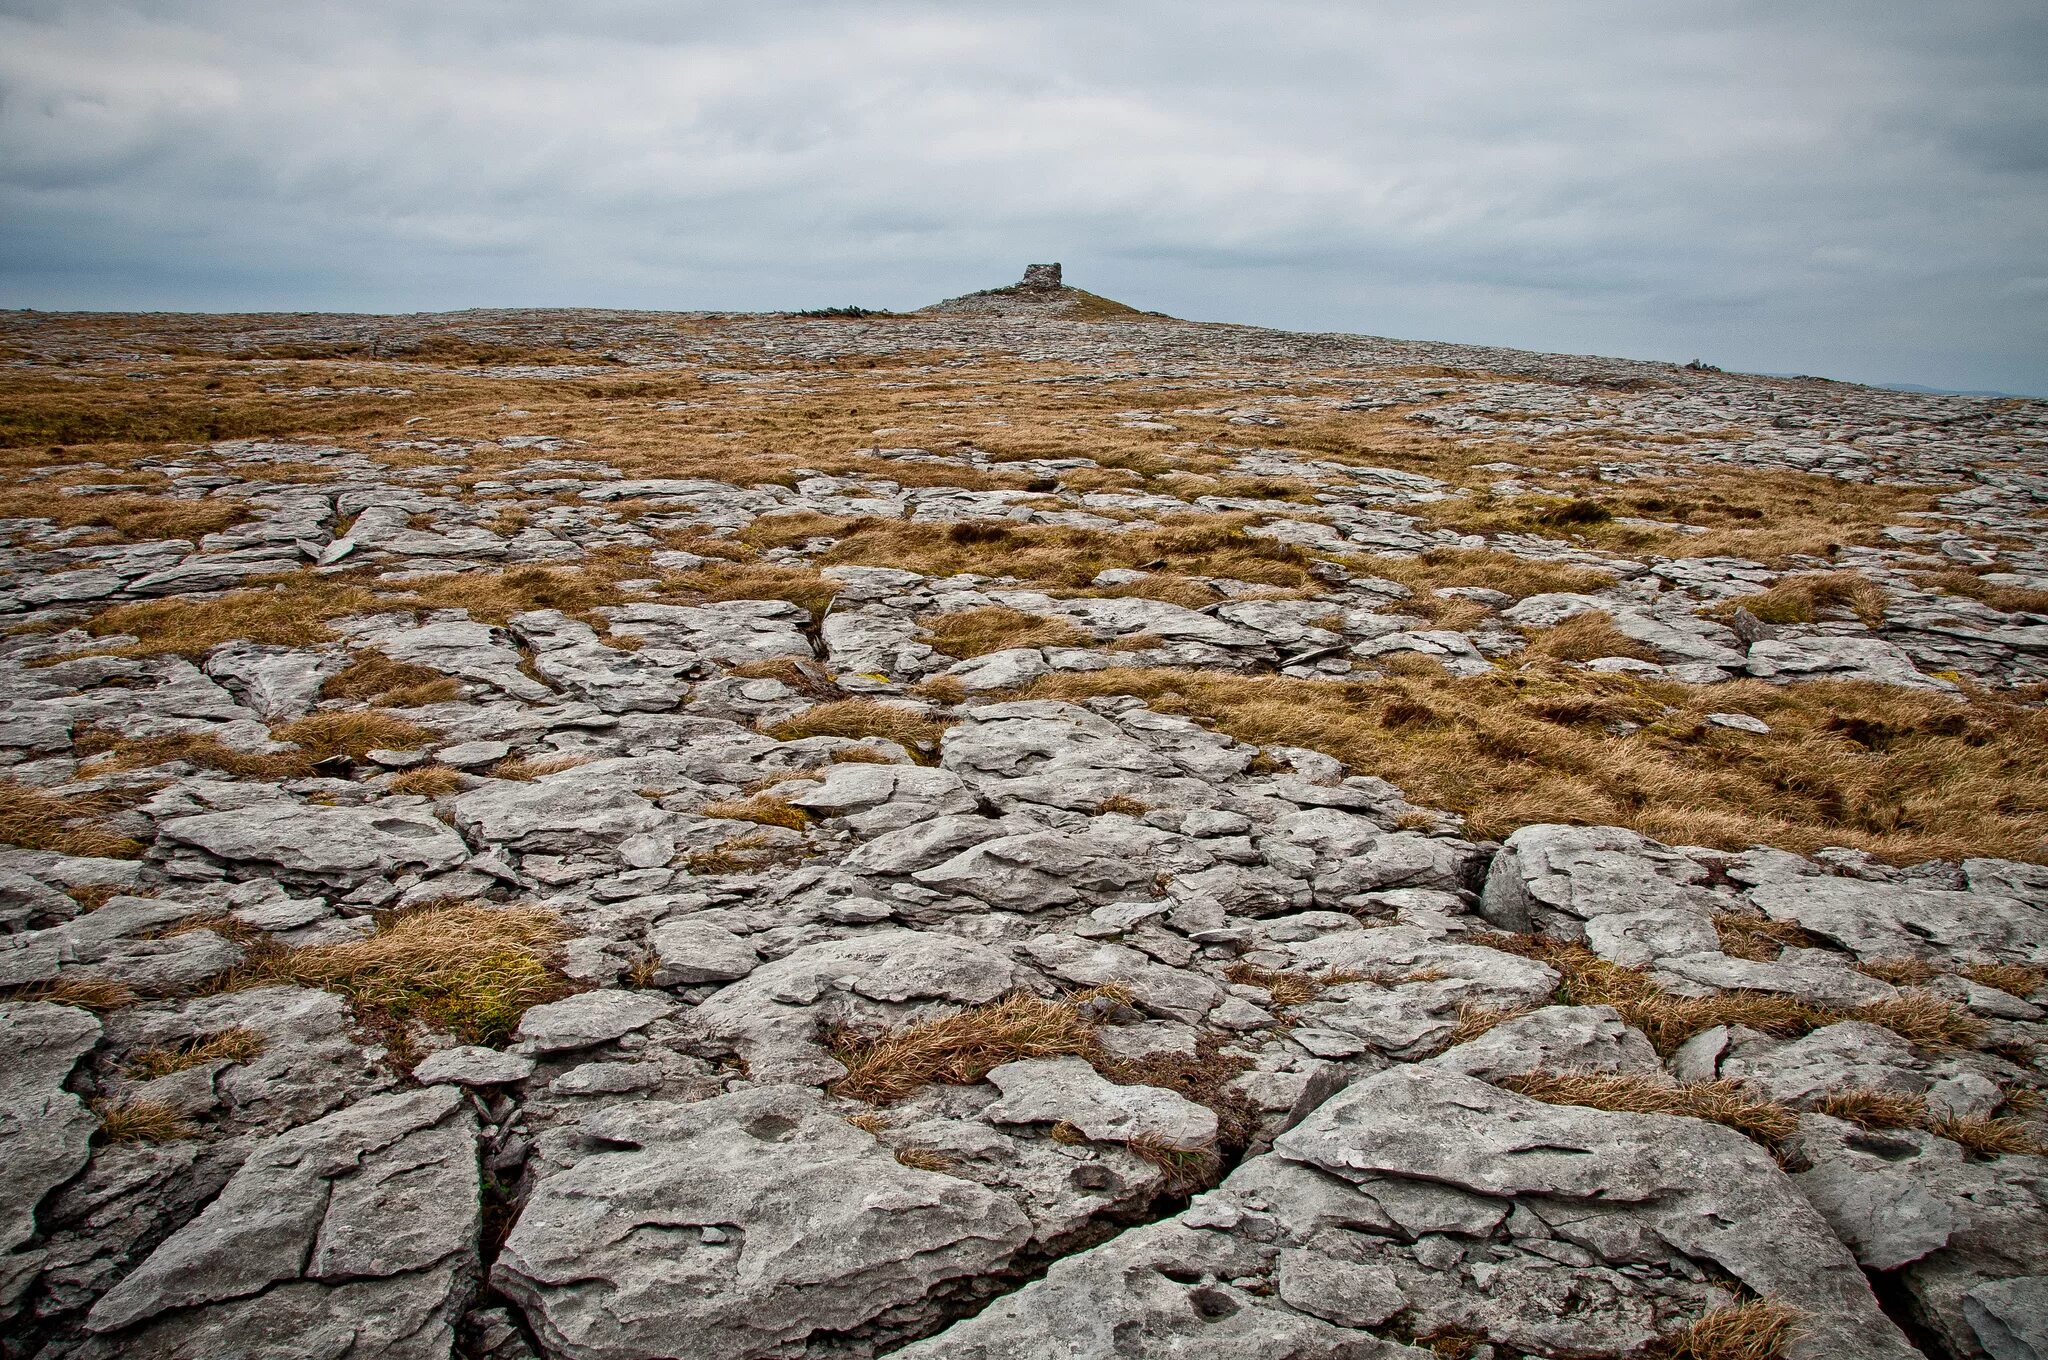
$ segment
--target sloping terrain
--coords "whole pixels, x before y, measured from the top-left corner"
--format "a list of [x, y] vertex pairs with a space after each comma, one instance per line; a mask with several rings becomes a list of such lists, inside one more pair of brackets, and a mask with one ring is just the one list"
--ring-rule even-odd
[[985, 1358], [2021, 1357], [2048, 1354], [2048, 1168], [2041, 1060], [2048, 949], [2048, 403], [1903, 393], [1632, 362], [1114, 316], [1058, 284], [912, 315], [822, 318], [547, 311], [405, 316], [0, 315], [0, 687], [0, 1354], [10, 1357]]

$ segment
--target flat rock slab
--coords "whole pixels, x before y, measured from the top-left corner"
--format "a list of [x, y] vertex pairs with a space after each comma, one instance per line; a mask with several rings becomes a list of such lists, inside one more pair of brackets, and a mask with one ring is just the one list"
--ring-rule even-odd
[[407, 869], [434, 871], [455, 867], [469, 857], [469, 847], [455, 831], [432, 816], [422, 801], [407, 799], [360, 807], [328, 807], [282, 800], [246, 808], [169, 819], [159, 826], [159, 835], [165, 840], [198, 848], [219, 859], [237, 863], [264, 864], [319, 878], [354, 878], [373, 874], [393, 875]]
[[24, 1249], [36, 1236], [36, 1209], [45, 1196], [85, 1167], [98, 1121], [63, 1084], [80, 1058], [93, 1049], [101, 1037], [101, 1023], [88, 1011], [47, 1002], [0, 1003], [0, 1103], [0, 1318], [8, 1315], [40, 1264], [40, 1253]]
[[474, 1123], [461, 1092], [446, 1086], [373, 1098], [259, 1143], [214, 1202], [167, 1239], [92, 1308], [85, 1326], [100, 1339], [84, 1352], [94, 1358], [150, 1355], [192, 1360], [225, 1360], [283, 1355], [376, 1356], [445, 1360], [476, 1277], [480, 1206]]
[[1016, 1061], [993, 1068], [986, 1077], [1003, 1095], [985, 1114], [996, 1123], [1071, 1123], [1092, 1140], [1126, 1142], [1147, 1138], [1184, 1151], [1213, 1146], [1218, 1132], [1215, 1112], [1172, 1091], [1148, 1085], [1119, 1085], [1102, 1078], [1084, 1058], [1063, 1057]]
[[570, 1051], [608, 1043], [675, 1011], [675, 1004], [662, 998], [640, 993], [604, 989], [585, 992], [529, 1009], [522, 1018], [515, 1034], [539, 1053]]
[[584, 1120], [583, 1133], [610, 1145], [538, 1181], [494, 1268], [491, 1282], [524, 1309], [549, 1355], [578, 1360], [742, 1360], [799, 1353], [805, 1337], [871, 1326], [884, 1338], [927, 1317], [933, 1294], [951, 1281], [996, 1271], [1030, 1237], [1030, 1222], [1010, 1201], [965, 1179], [903, 1166], [870, 1135], [846, 1123], [810, 1092], [771, 1086], [685, 1106], [648, 1101]]

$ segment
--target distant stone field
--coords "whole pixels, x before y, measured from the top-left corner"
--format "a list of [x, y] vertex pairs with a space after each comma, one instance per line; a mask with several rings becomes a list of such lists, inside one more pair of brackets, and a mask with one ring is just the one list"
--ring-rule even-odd
[[2048, 1357], [2048, 402], [1928, 395], [1660, 364], [1176, 321], [1080, 291], [1040, 264], [1021, 283], [907, 313], [697, 314], [507, 310], [407, 316], [0, 315], [0, 1357], [275, 1360], [1112, 1360], [1820, 1360]]

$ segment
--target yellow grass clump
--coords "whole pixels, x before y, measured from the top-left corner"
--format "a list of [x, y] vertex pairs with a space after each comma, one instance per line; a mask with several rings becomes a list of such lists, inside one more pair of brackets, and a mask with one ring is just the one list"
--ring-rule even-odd
[[785, 742], [813, 736], [832, 736], [850, 738], [881, 738], [898, 742], [910, 751], [928, 753], [935, 751], [948, 723], [915, 706], [863, 698], [835, 701], [814, 706], [768, 728], [768, 735]]
[[392, 777], [388, 787], [394, 793], [432, 798], [443, 797], [461, 790], [467, 779], [460, 771], [444, 764], [427, 764], [400, 772]]
[[124, 1065], [124, 1074], [133, 1080], [145, 1081], [172, 1074], [211, 1061], [248, 1062], [261, 1055], [268, 1043], [261, 1033], [246, 1027], [234, 1027], [217, 1033], [176, 1044], [151, 1047], [133, 1054]]
[[1798, 1130], [1798, 1114], [1789, 1107], [1759, 1095], [1737, 1082], [1722, 1080], [1677, 1084], [1632, 1074], [1541, 1071], [1497, 1078], [1495, 1084], [1546, 1103], [1580, 1105], [1612, 1111], [1687, 1116], [1727, 1125], [1760, 1142], [1771, 1145]]
[[992, 606], [938, 615], [925, 626], [930, 645], [946, 655], [968, 659], [1011, 648], [1088, 647], [1096, 644], [1092, 635], [1068, 621], [1035, 615], [1004, 606]]
[[1013, 1060], [1090, 1053], [1094, 1047], [1094, 1025], [1071, 1004], [1018, 993], [992, 1004], [921, 1022], [870, 1039], [844, 1033], [834, 1038], [833, 1053], [848, 1071], [832, 1088], [837, 1094], [875, 1104], [890, 1104], [935, 1081], [963, 1085], [979, 1081], [993, 1068]]
[[547, 962], [563, 931], [554, 914], [538, 909], [455, 902], [388, 914], [380, 919], [376, 933], [362, 940], [281, 951], [252, 959], [239, 981], [244, 985], [293, 984], [330, 990], [347, 998], [359, 1016], [392, 1037], [414, 1020], [452, 1033], [468, 1043], [489, 1044], [507, 1041], [526, 1008], [564, 995], [570, 990]]
[[[1800, 852], [1846, 844], [1898, 864], [1979, 855], [2048, 861], [2048, 711], [1989, 695], [1958, 697], [1873, 684], [1819, 681], [1777, 688], [1757, 681], [1700, 686], [1538, 666], [1459, 679], [1439, 672], [1343, 682], [1164, 668], [1127, 668], [1046, 676], [1016, 692], [1019, 697], [1073, 700], [1131, 694], [1162, 711], [1193, 716], [1249, 743], [1316, 748], [1401, 786], [1412, 801], [1462, 812], [1475, 833], [1498, 838], [1531, 821], [1622, 825], [1667, 842], [1739, 849], [1762, 843]], [[1750, 712], [1771, 725], [1769, 734], [1731, 733], [1706, 723], [1709, 712]]]
[[810, 819], [806, 813], [783, 800], [762, 795], [756, 795], [749, 798], [717, 801], [707, 805], [701, 811], [702, 816], [749, 822], [801, 831], [808, 827]]
[[117, 655], [141, 656], [170, 654], [195, 658], [224, 643], [241, 640], [270, 645], [302, 647], [333, 640], [330, 620], [375, 611], [379, 599], [366, 588], [307, 571], [282, 576], [272, 587], [237, 590], [209, 598], [171, 598], [116, 605], [95, 615], [84, 627], [94, 637], [134, 636], [135, 642], [105, 649]]
[[398, 662], [376, 649], [366, 649], [355, 654], [349, 664], [322, 684], [321, 698], [358, 701], [380, 708], [408, 708], [457, 699], [463, 690], [460, 680], [428, 667]]
[[1886, 619], [1887, 597], [1881, 584], [1852, 570], [1789, 576], [1762, 592], [1731, 599], [1712, 612], [1722, 617], [1731, 616], [1736, 608], [1743, 608], [1766, 624], [1812, 623], [1834, 615], [1849, 615], [1873, 629], [1881, 627]]
[[0, 843], [70, 855], [113, 858], [134, 858], [143, 851], [140, 842], [103, 827], [99, 820], [120, 807], [120, 800], [105, 794], [61, 795], [30, 785], [0, 778]]
[[192, 1137], [199, 1131], [193, 1123], [165, 1102], [151, 1099], [133, 1099], [100, 1106], [101, 1135], [111, 1142], [170, 1142]]
[[1650, 1360], [1782, 1360], [1793, 1337], [1799, 1315], [1788, 1306], [1769, 1300], [1750, 1300], [1708, 1312], [1682, 1330], [1655, 1343], [1647, 1354]]

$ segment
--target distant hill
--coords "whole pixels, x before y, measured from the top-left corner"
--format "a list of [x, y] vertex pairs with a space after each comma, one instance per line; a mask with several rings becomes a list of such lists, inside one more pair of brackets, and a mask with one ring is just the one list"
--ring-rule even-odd
[[1141, 310], [1124, 303], [1063, 284], [1059, 263], [1029, 265], [1021, 282], [1002, 288], [984, 290], [945, 300], [918, 310], [923, 314], [1023, 317], [1091, 321], [1138, 319], [1173, 319], [1162, 313]]

